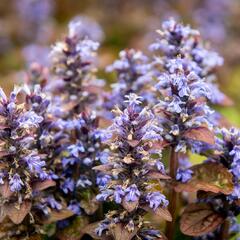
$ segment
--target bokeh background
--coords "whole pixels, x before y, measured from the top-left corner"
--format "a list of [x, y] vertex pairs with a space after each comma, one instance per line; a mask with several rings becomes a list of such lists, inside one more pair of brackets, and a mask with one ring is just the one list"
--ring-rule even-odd
[[[240, 0], [0, 0], [0, 85], [7, 90], [11, 89], [14, 83], [21, 77], [21, 73], [31, 61], [39, 61], [43, 64], [48, 64], [48, 52], [50, 47], [56, 41], [64, 37], [64, 34], [67, 30], [67, 24], [74, 16], [80, 16], [86, 23], [86, 31], [91, 31], [96, 39], [102, 41], [102, 46], [100, 50], [100, 68], [99, 75], [108, 81], [112, 81], [104, 73], [104, 67], [111, 63], [117, 56], [120, 50], [126, 48], [139, 48], [146, 52], [149, 43], [153, 42], [156, 37], [155, 30], [160, 28], [163, 20], [173, 17], [178, 20], [186, 24], [190, 24], [199, 29], [203, 37], [209, 45], [220, 53], [225, 58], [225, 64], [218, 72], [220, 88], [234, 101], [234, 105], [230, 107], [223, 107], [218, 109], [223, 115], [227, 116], [231, 123], [240, 126], [240, 9]], [[102, 27], [102, 31], [97, 24], [97, 22]]]

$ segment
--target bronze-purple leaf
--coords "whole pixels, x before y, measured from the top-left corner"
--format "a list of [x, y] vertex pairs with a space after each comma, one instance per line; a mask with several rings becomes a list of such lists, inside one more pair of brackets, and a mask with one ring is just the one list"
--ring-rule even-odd
[[0, 209], [0, 223], [5, 219], [6, 215], [5, 207], [3, 206], [1, 206]]
[[47, 189], [47, 188], [55, 186], [56, 184], [53, 180], [47, 179], [49, 180], [46, 180], [42, 182], [38, 182], [33, 185], [33, 189], [36, 191], [41, 191]]
[[63, 209], [59, 211], [51, 211], [50, 215], [49, 216], [49, 217], [43, 222], [47, 224], [62, 220], [66, 219], [74, 215], [75, 214], [71, 211], [67, 209]]
[[130, 146], [132, 147], [136, 147], [139, 143], [139, 141], [137, 140], [129, 140], [127, 141]]
[[20, 224], [24, 219], [30, 211], [32, 206], [32, 203], [29, 201], [25, 201], [18, 207], [17, 207], [13, 204], [11, 204], [5, 205], [5, 210], [7, 215], [14, 224]]
[[217, 227], [223, 223], [224, 219], [224, 217], [219, 214], [220, 213], [215, 212], [210, 204], [206, 203], [194, 203], [196, 204], [192, 204], [188, 205], [182, 215], [180, 222], [180, 228], [183, 233], [190, 236], [200, 236], [214, 231]]
[[109, 172], [112, 168], [112, 166], [108, 164], [104, 164], [106, 165], [101, 165], [93, 167], [93, 170], [95, 170], [103, 172]]
[[221, 164], [210, 162], [207, 163], [199, 164], [192, 167], [191, 169], [193, 172], [192, 178], [186, 183], [176, 183], [175, 190], [178, 192], [186, 191], [187, 192], [196, 192], [200, 190], [207, 191], [215, 193], [222, 193], [227, 195], [232, 193], [234, 187], [233, 183], [232, 174]]
[[215, 143], [214, 133], [211, 131], [206, 127], [196, 127], [198, 128], [193, 128], [185, 132], [183, 135], [185, 138], [198, 141], [204, 142], [209, 144], [214, 145]]
[[152, 214], [160, 217], [167, 221], [171, 222], [172, 221], [172, 217], [170, 213], [167, 208], [163, 208], [159, 207], [155, 210], [149, 207], [150, 206], [145, 206], [143, 207], [142, 207], [145, 211], [150, 212]]
[[111, 228], [110, 230], [112, 237], [113, 235], [114, 240], [131, 240], [136, 234], [138, 230], [137, 226], [133, 231], [129, 231], [124, 224], [120, 223], [116, 223], [118, 224], [114, 224]]
[[5, 183], [2, 185], [0, 185], [0, 193], [3, 198], [7, 198], [11, 197], [14, 193], [10, 190], [9, 184], [6, 180]]
[[153, 171], [149, 171], [146, 176], [147, 176], [148, 179], [155, 180], [161, 179], [163, 180], [167, 180], [171, 179], [171, 177], [165, 174], [159, 173], [161, 172]]
[[0, 151], [0, 156], [1, 158], [6, 156], [10, 155], [9, 152], [5, 151]]

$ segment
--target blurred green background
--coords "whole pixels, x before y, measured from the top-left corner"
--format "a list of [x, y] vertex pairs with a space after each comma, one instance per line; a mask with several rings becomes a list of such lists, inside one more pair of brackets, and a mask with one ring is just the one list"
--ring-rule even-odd
[[[220, 87], [235, 102], [234, 106], [217, 108], [219, 111], [229, 119], [231, 123], [240, 126], [240, 28], [239, 24], [240, 20], [240, 0], [0, 0], [0, 85], [8, 91], [18, 79], [19, 74], [26, 66], [23, 49], [30, 44], [36, 44], [43, 47], [52, 45], [57, 40], [61, 39], [66, 31], [68, 22], [74, 17], [78, 15], [87, 16], [98, 22], [103, 27], [104, 37], [100, 51], [100, 67], [102, 69], [116, 58], [120, 50], [126, 48], [139, 48], [146, 52], [149, 43], [153, 42], [156, 36], [155, 29], [160, 28], [162, 21], [172, 16], [184, 23], [189, 23], [200, 30], [207, 43], [224, 57], [225, 63], [223, 67], [218, 70], [219, 83]], [[40, 54], [35, 58], [40, 58]]]

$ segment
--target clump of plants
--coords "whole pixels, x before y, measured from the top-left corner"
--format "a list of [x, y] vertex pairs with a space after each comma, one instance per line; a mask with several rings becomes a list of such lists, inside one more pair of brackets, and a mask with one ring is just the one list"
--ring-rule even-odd
[[[95, 34], [81, 24], [87, 23], [80, 18], [75, 18], [69, 25], [69, 31], [66, 37], [54, 45], [50, 54], [50, 67], [43, 66], [39, 63], [34, 63], [27, 69], [24, 82], [14, 89], [8, 98], [2, 89], [0, 95], [0, 220], [0, 239], [49, 239], [70, 240], [87, 239], [143, 240], [204, 239], [216, 239], [221, 240], [236, 239], [239, 232], [237, 218], [240, 212], [240, 129], [223, 125], [222, 117], [214, 109], [216, 105], [228, 106], [232, 101], [218, 89], [216, 71], [223, 63], [223, 58], [205, 45], [198, 31], [171, 19], [163, 23], [162, 29], [158, 30], [159, 38], [149, 47], [150, 51], [145, 53], [134, 49], [121, 50], [118, 60], [106, 68], [106, 80], [99, 79], [97, 51], [100, 44], [91, 38]], [[198, 165], [189, 160], [200, 154], [205, 160]], [[115, 82], [110, 89], [107, 86], [109, 72], [114, 76]]]

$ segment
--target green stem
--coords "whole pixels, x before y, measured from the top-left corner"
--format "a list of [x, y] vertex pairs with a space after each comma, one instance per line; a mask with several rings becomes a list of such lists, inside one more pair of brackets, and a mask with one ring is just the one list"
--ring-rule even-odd
[[[173, 188], [170, 189], [169, 198], [169, 210], [172, 216], [172, 222], [167, 222], [166, 231], [166, 235], [168, 240], [174, 240], [175, 228], [177, 213], [177, 205], [178, 195]], [[171, 148], [171, 149], [169, 161], [170, 173], [171, 178], [174, 179], [175, 179], [178, 167], [178, 157], [174, 147]]]
[[228, 240], [229, 238], [229, 221], [226, 219], [222, 225], [221, 227], [220, 234], [220, 239], [218, 240]]

